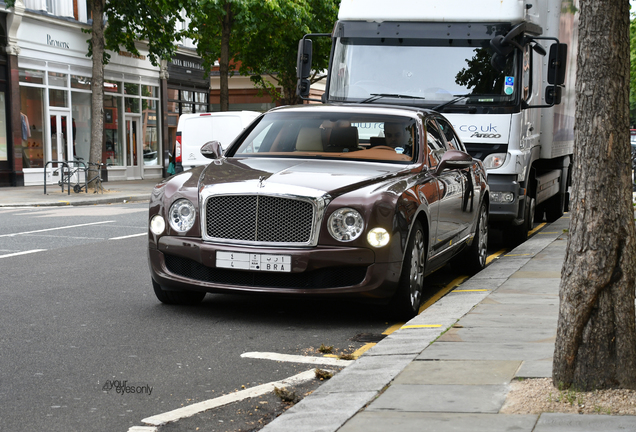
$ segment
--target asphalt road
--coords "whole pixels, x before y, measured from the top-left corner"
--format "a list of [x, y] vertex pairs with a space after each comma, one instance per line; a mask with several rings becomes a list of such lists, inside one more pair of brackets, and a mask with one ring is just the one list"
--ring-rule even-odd
[[[93, 431], [125, 431], [147, 417], [254, 385], [283, 379], [309, 369], [311, 365], [241, 358], [242, 353], [255, 351], [302, 355], [314, 354], [320, 345], [333, 346], [336, 353], [352, 352], [365, 344], [351, 339], [360, 334], [380, 334], [391, 326], [379, 307], [355, 303], [259, 297], [209, 295], [199, 307], [171, 307], [160, 304], [153, 294], [147, 265], [146, 240], [147, 203], [77, 207], [0, 209], [0, 285], [3, 298], [0, 309], [0, 430]], [[118, 393], [107, 384], [126, 382], [136, 393]]]

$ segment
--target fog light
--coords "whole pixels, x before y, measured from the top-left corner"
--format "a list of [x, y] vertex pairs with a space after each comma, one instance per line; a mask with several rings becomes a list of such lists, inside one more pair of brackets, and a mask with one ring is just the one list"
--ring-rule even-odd
[[151, 218], [150, 223], [150, 229], [153, 234], [158, 235], [162, 234], [164, 231], [166, 226], [165, 221], [163, 217], [159, 215], [155, 215]]
[[389, 233], [383, 228], [374, 228], [369, 231], [367, 238], [370, 245], [377, 248], [385, 246], [389, 243], [390, 237]]

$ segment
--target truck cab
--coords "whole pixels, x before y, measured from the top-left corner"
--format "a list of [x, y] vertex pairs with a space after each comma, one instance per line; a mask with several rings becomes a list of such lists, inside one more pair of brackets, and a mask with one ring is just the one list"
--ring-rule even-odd
[[[488, 172], [491, 197], [489, 220], [492, 226], [503, 229], [514, 244], [524, 241], [535, 220], [556, 220], [566, 208], [569, 173], [573, 144], [575, 63], [578, 0], [539, 0], [531, 2], [490, 0], [476, 2], [469, 0], [436, 1], [426, 0], [349, 0], [341, 3], [338, 20], [331, 35], [332, 49], [323, 102], [355, 102], [363, 104], [395, 104], [431, 108], [443, 113], [451, 122], [472, 156], [482, 160]], [[308, 97], [312, 34], [300, 41], [298, 61], [299, 96]]]

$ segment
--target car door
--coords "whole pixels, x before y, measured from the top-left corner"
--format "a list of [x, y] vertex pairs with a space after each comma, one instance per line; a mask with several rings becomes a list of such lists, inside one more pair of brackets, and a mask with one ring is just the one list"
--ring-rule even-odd
[[[463, 194], [462, 183], [463, 176], [458, 170], [452, 169], [446, 169], [436, 175], [438, 181], [439, 193], [439, 199], [437, 229], [437, 233], [433, 248], [435, 254], [439, 254], [453, 246], [453, 239], [458, 236], [463, 229], [461, 210]], [[439, 162], [447, 150], [445, 141], [436, 123], [433, 119], [428, 119], [426, 123], [426, 128], [427, 140], [429, 148], [433, 149], [431, 156], [435, 165], [431, 167], [432, 171], [436, 169]]]
[[[462, 200], [461, 205], [457, 208], [458, 212], [457, 218], [462, 227], [460, 231], [460, 236], [467, 235], [472, 227], [478, 210], [479, 197], [476, 185], [474, 172], [472, 167], [453, 170], [460, 179]], [[446, 144], [446, 148], [466, 152], [464, 145], [455, 133], [449, 122], [445, 118], [437, 117], [436, 121]]]

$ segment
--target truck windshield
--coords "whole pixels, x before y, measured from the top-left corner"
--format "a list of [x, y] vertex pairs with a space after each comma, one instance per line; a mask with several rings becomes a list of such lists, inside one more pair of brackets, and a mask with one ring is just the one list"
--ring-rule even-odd
[[407, 104], [423, 106], [436, 106], [455, 99], [460, 95], [470, 95], [465, 98], [458, 98], [455, 104], [487, 104], [510, 105], [514, 104], [520, 83], [516, 75], [514, 54], [508, 58], [503, 72], [494, 69], [490, 63], [492, 53], [488, 40], [435, 40], [352, 38], [337, 38], [329, 84], [329, 101], [372, 102], [385, 103], [392, 97], [410, 98]]

